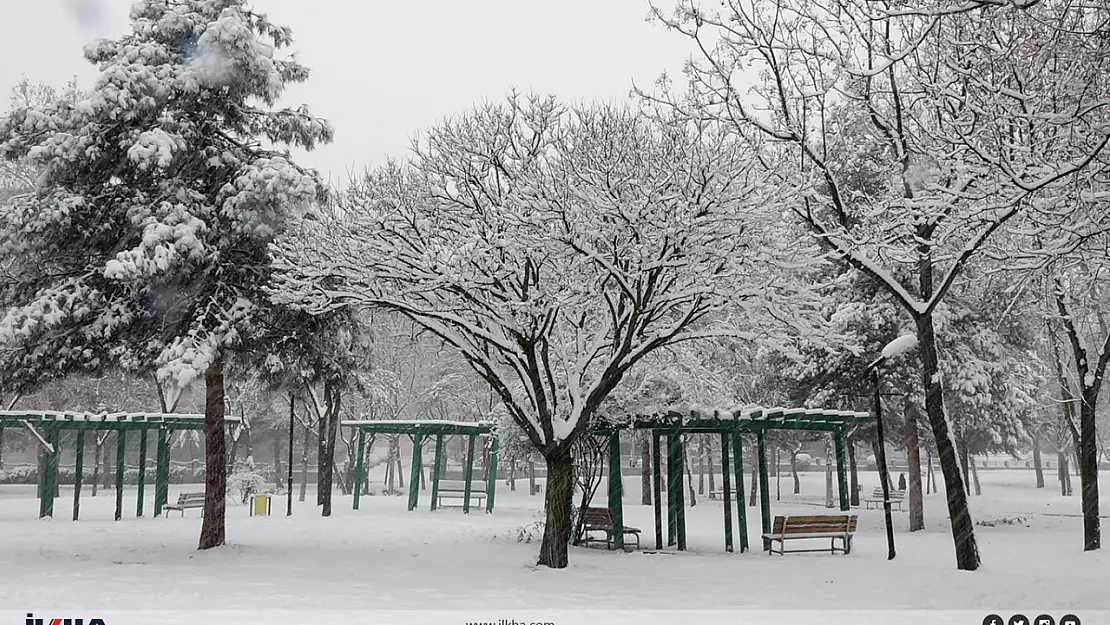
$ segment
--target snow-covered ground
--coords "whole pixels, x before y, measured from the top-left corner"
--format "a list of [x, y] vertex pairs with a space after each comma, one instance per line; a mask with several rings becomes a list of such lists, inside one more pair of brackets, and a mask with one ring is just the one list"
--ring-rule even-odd
[[[702, 499], [687, 512], [689, 553], [620, 553], [572, 548], [570, 570], [554, 571], [534, 567], [538, 544], [518, 542], [522, 530], [539, 518], [541, 499], [499, 485], [495, 514], [463, 514], [458, 508], [429, 512], [426, 492], [417, 511], [407, 513], [404, 497], [364, 496], [361, 511], [352, 511], [349, 498], [337, 495], [335, 516], [321, 519], [311, 496], [286, 518], [284, 498], [274, 501], [275, 517], [249, 517], [247, 507], [229, 507], [226, 548], [198, 553], [199, 510], [157, 518], [134, 519], [134, 486], [126, 492], [123, 522], [113, 522], [114, 492], [82, 497], [82, 520], [69, 521], [72, 492], [63, 486], [54, 520], [39, 520], [31, 486], [0, 486], [0, 609], [50, 618], [50, 610], [76, 610], [85, 614], [123, 609], [158, 610], [163, 616], [207, 609], [245, 615], [285, 611], [297, 622], [323, 622], [331, 611], [439, 610], [425, 621], [385, 619], [386, 613], [417, 619], [419, 612], [379, 612], [374, 622], [505, 622], [558, 611], [605, 610], [608, 616], [575, 622], [618, 622], [619, 610], [643, 611], [632, 622], [675, 622], [670, 610], [716, 610], [719, 618], [761, 623], [758, 610], [776, 610], [764, 622], [872, 622], [857, 613], [827, 611], [864, 610], [879, 622], [904, 622], [924, 610], [956, 610], [948, 621], [933, 613], [926, 622], [980, 622], [987, 613], [1080, 614], [1086, 624], [1110, 606], [1110, 594], [1105, 591], [1110, 559], [1105, 553], [1082, 553], [1079, 496], [1063, 498], [1055, 488], [1034, 489], [1032, 471], [980, 471], [984, 494], [973, 501], [975, 521], [995, 524], [977, 528], [983, 564], [978, 572], [956, 572], [942, 494], [926, 496], [927, 531], [908, 534], [907, 513], [895, 513], [898, 558], [887, 562], [881, 510], [859, 510], [860, 526], [852, 555], [802, 554], [769, 557], [760, 551], [758, 508], [748, 508], [751, 553], [724, 554], [722, 503]], [[802, 496], [791, 495], [789, 477], [782, 479], [783, 501], [772, 501], [772, 514], [823, 512], [824, 474], [803, 474]], [[644, 529], [644, 547], [653, 546], [652, 508], [639, 505], [639, 479], [626, 476], [625, 523]], [[198, 486], [173, 485], [170, 496], [198, 490]], [[869, 474], [862, 485], [868, 494], [877, 481]], [[1110, 497], [1103, 495], [1102, 509], [1110, 514]], [[694, 622], [714, 622], [710, 611]], [[564, 625], [572, 621], [553, 617], [546, 619]], [[885, 610], [901, 610], [897, 621]]]

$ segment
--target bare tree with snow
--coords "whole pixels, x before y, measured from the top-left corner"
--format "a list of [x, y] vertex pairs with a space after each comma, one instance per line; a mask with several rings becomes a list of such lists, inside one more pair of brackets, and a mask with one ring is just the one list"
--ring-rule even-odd
[[[926, 412], [936, 443], [945, 483], [958, 569], [975, 570], [980, 561], [951, 429], [945, 409], [935, 313], [967, 266], [976, 260], [992, 237], [1037, 197], [1090, 165], [1108, 143], [1104, 96], [1110, 60], [1106, 37], [1090, 37], [1097, 16], [1063, 1], [1001, 5], [985, 2], [950, 8], [926, 3], [881, 3], [859, 0], [830, 4], [781, 0], [725, 1], [719, 11], [685, 0], [673, 11], [655, 9], [655, 17], [693, 42], [699, 56], [686, 67], [690, 90], [683, 96], [643, 94], [656, 102], [699, 119], [713, 119], [775, 142], [764, 158], [785, 183], [800, 189], [790, 209], [832, 255], [874, 279], [908, 315], [917, 333]], [[854, 180], [871, 181], [862, 192]]]
[[574, 486], [573, 444], [588, 428], [600, 405], [636, 363], [660, 347], [717, 333], [706, 328], [706, 318], [727, 305], [738, 306], [754, 295], [759, 224], [753, 216], [767, 200], [762, 179], [752, 174], [751, 152], [730, 136], [688, 123], [659, 124], [628, 111], [609, 107], [566, 108], [551, 97], [512, 97], [447, 121], [427, 133], [409, 162], [393, 163], [368, 174], [337, 207], [280, 243], [285, 272], [277, 286], [282, 298], [319, 312], [343, 305], [364, 305], [398, 311], [457, 350], [489, 386], [547, 463], [546, 524], [538, 563], [555, 568], [565, 568], [572, 531], [571, 505]]

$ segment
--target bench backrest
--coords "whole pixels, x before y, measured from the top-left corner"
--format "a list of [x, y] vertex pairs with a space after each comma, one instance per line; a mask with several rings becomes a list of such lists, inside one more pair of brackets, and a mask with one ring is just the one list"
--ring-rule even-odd
[[205, 493], [180, 493], [177, 504], [182, 505], [190, 503], [203, 502], [205, 498]]
[[774, 518], [772, 534], [795, 534], [855, 532], [857, 524], [857, 515], [814, 515], [812, 516], [779, 516]]
[[[438, 488], [440, 492], [465, 492], [465, 480], [440, 480]], [[472, 492], [477, 492], [483, 489], [484, 484], [477, 480], [472, 480]]]
[[[889, 494], [891, 499], [897, 499], [904, 498], [906, 491], [901, 490], [892, 489]], [[873, 492], [873, 497], [878, 498], [883, 497], [883, 491], [881, 486], [876, 488]]]
[[584, 526], [608, 527], [612, 525], [612, 516], [609, 508], [597, 507], [588, 507], [583, 510], [582, 517]]

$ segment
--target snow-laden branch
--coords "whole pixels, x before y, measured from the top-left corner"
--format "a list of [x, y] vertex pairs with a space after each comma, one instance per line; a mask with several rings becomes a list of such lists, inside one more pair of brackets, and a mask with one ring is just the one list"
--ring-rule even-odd
[[458, 351], [498, 396], [515, 422], [539, 450], [554, 453], [585, 431], [599, 406], [635, 364], [651, 352], [674, 343], [716, 336], [715, 331], [702, 327], [708, 316], [737, 305], [746, 281], [768, 273], [760, 238], [775, 226], [773, 209], [778, 199], [736, 137], [677, 119], [664, 123], [613, 106], [569, 110], [546, 98], [512, 97], [503, 105], [487, 105], [430, 131], [409, 162], [393, 163], [370, 173], [338, 201], [274, 248], [281, 273], [273, 291], [278, 300], [321, 313], [342, 306], [379, 307], [402, 313]]

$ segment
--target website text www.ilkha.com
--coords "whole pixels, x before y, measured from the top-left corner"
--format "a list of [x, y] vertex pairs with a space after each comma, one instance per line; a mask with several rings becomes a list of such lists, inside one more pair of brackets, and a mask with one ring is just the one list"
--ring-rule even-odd
[[485, 621], [469, 621], [464, 624], [467, 625], [555, 625], [555, 622], [545, 621], [534, 621], [510, 619], [505, 619], [500, 619]]

